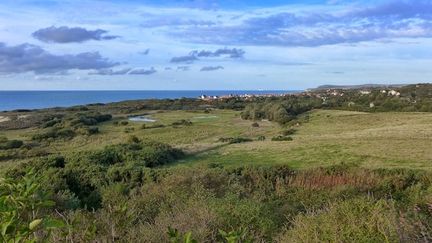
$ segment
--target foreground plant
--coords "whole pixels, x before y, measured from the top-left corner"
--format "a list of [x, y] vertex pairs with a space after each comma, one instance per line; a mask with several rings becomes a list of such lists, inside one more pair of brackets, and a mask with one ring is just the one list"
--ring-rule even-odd
[[[221, 243], [249, 243], [253, 242], [253, 239], [248, 237], [248, 232], [246, 229], [240, 228], [239, 230], [235, 230], [228, 232], [222, 231], [224, 230], [219, 230], [219, 235], [222, 240]], [[174, 243], [197, 243], [197, 242], [194, 238], [193, 240], [192, 232], [188, 232], [184, 234], [182, 234], [176, 229], [169, 227], [167, 232], [171, 242]]]
[[6, 178], [0, 178], [0, 242], [34, 242], [46, 239], [50, 234], [53, 229], [59, 228], [64, 226], [62, 221], [54, 219], [47, 215], [49, 209], [55, 205], [54, 201], [50, 200], [51, 196], [49, 193], [43, 191], [34, 173], [31, 171], [24, 176], [18, 179]]

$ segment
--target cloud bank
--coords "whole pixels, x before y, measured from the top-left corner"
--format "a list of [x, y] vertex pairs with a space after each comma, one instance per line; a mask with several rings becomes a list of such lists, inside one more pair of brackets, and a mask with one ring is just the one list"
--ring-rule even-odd
[[27, 43], [15, 46], [8, 46], [4, 43], [0, 43], [0, 73], [23, 73], [27, 72], [42, 73], [56, 73], [63, 72], [74, 69], [82, 70], [101, 69], [109, 68], [120, 64], [119, 63], [111, 61], [103, 57], [97, 52], [85, 52], [74, 55], [70, 54], [62, 55], [58, 55], [52, 54], [38, 46]]
[[76, 42], [79, 43], [91, 40], [101, 41], [102, 40], [110, 40], [114, 39], [119, 38], [119, 36], [107, 35], [108, 31], [100, 29], [94, 30], [88, 30], [84, 28], [76, 27], [72, 27], [63, 26], [59, 27], [51, 26], [51, 27], [40, 29], [33, 33], [32, 36], [37, 39], [43, 42], [50, 43], [72, 43]]
[[172, 31], [168, 34], [192, 43], [234, 45], [277, 46], [295, 47], [299, 46], [310, 47], [378, 40], [383, 39], [432, 37], [432, 1], [393, 1], [383, 4], [366, 7], [347, 7], [342, 11], [311, 11], [293, 12], [281, 11], [272, 13], [258, 14], [246, 17], [239, 23], [234, 24], [229, 21], [208, 27], [190, 27]]
[[91, 72], [88, 73], [91, 75], [124, 75], [130, 72], [131, 70], [131, 68], [125, 68], [123, 69], [118, 70], [108, 69], [104, 69], [98, 70]]
[[204, 58], [225, 57], [234, 59], [239, 58], [243, 58], [245, 53], [245, 51], [241, 49], [233, 48], [234, 49], [225, 48], [221, 48], [223, 49], [218, 49], [214, 51], [204, 50], [198, 51], [196, 50], [192, 51], [187, 55], [183, 56], [173, 57], [170, 62], [173, 63], [185, 63], [190, 64], [194, 62], [195, 61], [200, 60]]
[[151, 75], [156, 73], [158, 71], [153, 67], [149, 68], [151, 69], [135, 69], [129, 72], [128, 74], [131, 75]]
[[185, 56], [174, 57], [169, 61], [172, 63], [192, 63], [197, 60], [199, 59], [194, 55], [189, 55]]
[[244, 56], [245, 52], [244, 50], [235, 48], [231, 49], [227, 48], [222, 48], [224, 49], [217, 49], [217, 50], [212, 52], [212, 51], [205, 50], [199, 51], [192, 51], [190, 55], [196, 56], [199, 57], [217, 57], [226, 56], [230, 58], [241, 58]]
[[202, 67], [200, 70], [201, 72], [206, 71], [215, 71], [224, 69], [224, 67], [220, 66], [204, 66], [206, 67]]

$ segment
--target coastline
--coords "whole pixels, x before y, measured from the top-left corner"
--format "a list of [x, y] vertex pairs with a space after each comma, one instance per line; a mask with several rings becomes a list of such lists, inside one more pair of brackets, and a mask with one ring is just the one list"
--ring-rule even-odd
[[0, 111], [3, 112], [19, 110], [30, 110], [56, 108], [64, 108], [74, 106], [94, 104], [98, 103], [103, 104], [118, 102], [141, 100], [162, 99], [194, 98], [198, 99], [202, 96], [217, 97], [229, 96], [260, 95], [272, 95], [291, 94], [303, 92], [303, 90], [182, 90], [176, 91], [172, 90], [132, 91], [121, 90], [117, 91], [75, 91], [0, 91]]

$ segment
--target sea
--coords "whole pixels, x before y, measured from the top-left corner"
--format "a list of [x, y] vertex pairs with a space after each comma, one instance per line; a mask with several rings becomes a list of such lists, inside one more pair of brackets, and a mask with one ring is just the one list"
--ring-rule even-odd
[[245, 90], [209, 90], [211, 91], [197, 90], [167, 91], [159, 91], [0, 91], [0, 111], [8, 111], [22, 109], [36, 109], [60, 107], [65, 107], [98, 103], [106, 103], [130, 100], [155, 99], [197, 98], [202, 95], [213, 96], [253, 94], [257, 95], [264, 94], [276, 94], [274, 95], [302, 92], [298, 90]]

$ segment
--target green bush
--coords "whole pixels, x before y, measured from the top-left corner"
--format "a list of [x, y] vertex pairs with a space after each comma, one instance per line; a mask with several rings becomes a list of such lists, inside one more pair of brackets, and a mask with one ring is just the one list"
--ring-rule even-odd
[[288, 136], [293, 135], [296, 133], [296, 130], [292, 128], [290, 129], [289, 129], [282, 131], [282, 135], [284, 136]]
[[70, 123], [71, 126], [78, 126], [82, 125], [91, 126], [96, 125], [99, 123], [111, 120], [112, 119], [112, 115], [108, 114], [92, 113], [85, 113], [81, 114], [77, 114], [76, 117], [71, 120]]
[[230, 144], [242, 143], [249, 142], [253, 141], [253, 140], [249, 138], [239, 137], [222, 137], [224, 138], [219, 138], [218, 142], [226, 142]]
[[52, 195], [43, 190], [37, 178], [33, 172], [29, 172], [19, 179], [7, 178], [0, 178], [0, 229], [1, 227], [0, 240], [3, 242], [41, 242], [47, 239], [51, 231], [58, 229], [64, 226], [64, 221], [56, 219], [49, 215], [49, 211], [56, 205], [52, 199]]
[[24, 144], [24, 142], [20, 140], [9, 140], [5, 139], [7, 140], [0, 141], [0, 149], [6, 150], [11, 149], [21, 148]]
[[91, 135], [98, 134], [99, 132], [99, 128], [97, 127], [91, 127], [87, 128], [87, 135]]
[[90, 127], [84, 126], [82, 127], [81, 127], [77, 129], [76, 130], [77, 133], [84, 135], [91, 136], [89, 135], [94, 135], [99, 133], [99, 128], [97, 127]]
[[134, 131], [136, 129], [133, 127], [127, 127], [125, 128], [124, 129], [124, 133], [130, 133]]
[[132, 144], [136, 143], [140, 143], [141, 141], [137, 136], [133, 135], [131, 135], [130, 137], [129, 135], [128, 142], [128, 143]]
[[50, 139], [70, 139], [74, 137], [75, 135], [75, 131], [70, 128], [64, 128], [58, 129], [60, 128], [52, 128], [44, 132], [36, 134], [32, 136], [32, 140], [40, 141]]
[[291, 141], [293, 140], [292, 137], [279, 135], [280, 136], [276, 136], [271, 139], [273, 141]]
[[61, 123], [63, 121], [60, 119], [55, 118], [52, 120], [48, 121], [43, 124], [42, 123], [42, 128], [45, 128], [52, 127], [57, 124]]
[[176, 121], [171, 124], [173, 126], [191, 126], [193, 123], [189, 120], [181, 119], [183, 120]]

